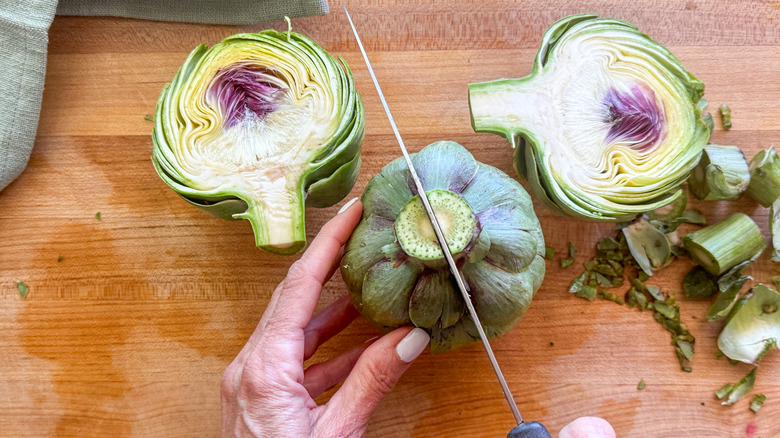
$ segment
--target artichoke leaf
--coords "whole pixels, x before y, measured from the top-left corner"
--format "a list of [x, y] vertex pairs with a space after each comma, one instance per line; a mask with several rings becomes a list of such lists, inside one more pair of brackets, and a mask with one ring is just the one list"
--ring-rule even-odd
[[755, 365], [768, 349], [776, 348], [780, 337], [780, 293], [763, 284], [757, 284], [732, 311], [726, 324], [718, 337], [718, 347], [725, 355], [731, 359]]
[[365, 276], [364, 283], [364, 290], [362, 296], [362, 309], [370, 320], [381, 326], [390, 327], [404, 325], [411, 322], [409, 311], [410, 299], [421, 270], [420, 266], [413, 261], [408, 260], [398, 264], [389, 260], [383, 260], [369, 269]]
[[395, 220], [404, 206], [417, 193], [412, 191], [413, 182], [405, 161], [395, 160], [383, 168], [379, 174], [375, 176], [367, 186], [361, 198], [364, 209], [364, 215], [377, 215], [391, 220]]
[[486, 259], [463, 267], [463, 275], [470, 288], [475, 308], [483, 325], [495, 327], [512, 327], [524, 314], [529, 306], [535, 290], [540, 286], [544, 270], [544, 261], [543, 257], [536, 257], [527, 270], [517, 273], [508, 272], [502, 268], [491, 263]]
[[670, 263], [672, 259], [671, 252], [671, 247], [666, 235], [653, 226], [645, 218], [641, 218], [637, 221], [628, 227], [623, 228], [622, 232], [625, 236], [631, 254], [645, 273], [652, 276], [654, 270], [661, 269]]
[[448, 190], [457, 193], [461, 193], [466, 185], [474, 178], [478, 169], [478, 164], [472, 155], [457, 143], [449, 141], [441, 141], [431, 144], [435, 147], [426, 147], [419, 152], [411, 155], [410, 157], [416, 169], [426, 169], [418, 174], [425, 192], [440, 189]]
[[[387, 252], [384, 248], [389, 244], [395, 244], [395, 235], [392, 221], [382, 217], [373, 215], [366, 218], [358, 224], [345, 248], [345, 252], [341, 262], [342, 277], [349, 291], [353, 303], [357, 309], [362, 309], [362, 297], [358, 292], [362, 290], [364, 278], [369, 269], [382, 260], [386, 258]], [[344, 275], [345, 271], [349, 272], [353, 275]]]
[[412, 323], [416, 326], [431, 329], [437, 325], [442, 328], [450, 327], [458, 321], [465, 310], [465, 306], [460, 295], [453, 286], [450, 273], [445, 270], [426, 270], [420, 277], [411, 297], [409, 312]]

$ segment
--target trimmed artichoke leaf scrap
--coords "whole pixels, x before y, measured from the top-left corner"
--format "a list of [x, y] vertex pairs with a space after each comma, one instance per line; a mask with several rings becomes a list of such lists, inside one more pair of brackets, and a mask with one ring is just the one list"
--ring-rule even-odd
[[728, 315], [737, 302], [739, 296], [739, 292], [746, 282], [753, 278], [742, 273], [752, 261], [746, 261], [735, 266], [730, 270], [717, 279], [718, 293], [707, 313], [707, 317], [709, 321], [714, 321]]
[[774, 146], [770, 146], [769, 148], [758, 152], [751, 160], [749, 164], [750, 176], [750, 182], [747, 189], [747, 194], [763, 206], [770, 207], [780, 196], [780, 160]]
[[689, 180], [689, 188], [692, 194], [698, 199], [707, 201], [718, 200], [733, 200], [738, 198], [746, 191], [750, 181], [750, 173], [747, 161], [742, 151], [736, 146], [709, 144], [705, 147], [699, 162], [693, 171]]
[[755, 376], [757, 368], [755, 366], [751, 371], [736, 384], [726, 384], [720, 390], [716, 391], [716, 395], [721, 402], [722, 405], [732, 405], [745, 396], [752, 390], [755, 383]]
[[[515, 326], [525, 313], [544, 276], [546, 248], [540, 225], [534, 213], [531, 199], [519, 183], [497, 169], [478, 162], [459, 144], [452, 142], [436, 142], [410, 155], [452, 253], [459, 266], [484, 330], [491, 337], [500, 336]], [[356, 308], [378, 327], [388, 330], [403, 324], [411, 323], [428, 331], [432, 338], [431, 351], [437, 353], [455, 349], [479, 339], [478, 331], [453, 280], [426, 213], [419, 205], [419, 199], [404, 159], [400, 158], [385, 166], [368, 184], [362, 196], [363, 218], [347, 244], [341, 265], [341, 273]]]
[[533, 192], [545, 205], [560, 213], [584, 219], [621, 222], [671, 203], [684, 194], [680, 188], [696, 164], [711, 131], [702, 119], [702, 109], [699, 105], [704, 89], [704, 84], [686, 71], [678, 59], [662, 46], [626, 22], [581, 13], [557, 21], [545, 32], [530, 76], [518, 79], [502, 79], [469, 85], [469, 99], [472, 125], [475, 131], [498, 134], [508, 139], [515, 151], [514, 169], [528, 181]]
[[267, 30], [258, 33], [233, 35], [210, 48], [202, 45], [193, 50], [171, 82], [165, 85], [158, 100], [154, 121], [152, 161], [160, 178], [192, 205], [225, 219], [247, 219], [251, 223], [257, 247], [279, 254], [292, 254], [302, 249], [306, 242], [304, 207], [328, 207], [343, 199], [355, 183], [361, 163], [360, 155], [364, 134], [365, 121], [362, 101], [354, 86], [351, 70], [342, 60], [337, 60], [310, 39], [297, 33]]
[[763, 405], [767, 398], [764, 394], [756, 394], [751, 400], [750, 404], [750, 408], [754, 413], [758, 413], [761, 408]]
[[777, 344], [780, 337], [780, 293], [763, 284], [758, 284], [735, 305], [718, 339], [718, 348], [730, 359], [752, 364], [755, 364], [770, 351], [777, 349]]

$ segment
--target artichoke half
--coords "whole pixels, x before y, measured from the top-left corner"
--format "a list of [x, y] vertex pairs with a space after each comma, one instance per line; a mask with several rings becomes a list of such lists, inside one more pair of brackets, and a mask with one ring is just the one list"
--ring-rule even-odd
[[586, 14], [571, 16], [556, 22], [545, 33], [530, 76], [518, 79], [504, 79], [468, 85], [472, 125], [476, 132], [489, 132], [505, 136], [515, 149], [514, 164], [519, 174], [529, 181], [533, 193], [549, 207], [560, 213], [586, 219], [606, 221], [627, 221], [640, 214], [669, 204], [683, 194], [680, 188], [696, 164], [709, 136], [709, 130], [702, 118], [702, 109], [697, 105], [703, 94], [704, 84], [688, 73], [669, 51], [626, 22]]
[[365, 122], [362, 101], [354, 86], [351, 72], [344, 61], [339, 62], [310, 39], [297, 33], [268, 30], [255, 34], [237, 34], [208, 49], [204, 44], [193, 50], [172, 81], [163, 88], [157, 104], [153, 140], [152, 160], [160, 177], [188, 202], [218, 216], [229, 219], [246, 219], [251, 222], [257, 246], [274, 253], [291, 254], [300, 250], [306, 243], [304, 206], [325, 207], [335, 204], [349, 193], [359, 173]]
[[[540, 224], [533, 210], [532, 201], [521, 185], [496, 168], [477, 162], [469, 152], [455, 142], [436, 142], [410, 156], [444, 232], [448, 245], [469, 287], [475, 309], [488, 336], [494, 337], [504, 334], [520, 320], [541, 284], [545, 271], [545, 246]], [[431, 334], [433, 352], [447, 351], [478, 340], [479, 336], [445, 260], [404, 159], [400, 158], [385, 166], [368, 184], [362, 196], [363, 217], [348, 243], [342, 260], [341, 273], [354, 304], [361, 313], [381, 329], [390, 329], [410, 323], [427, 330]]]

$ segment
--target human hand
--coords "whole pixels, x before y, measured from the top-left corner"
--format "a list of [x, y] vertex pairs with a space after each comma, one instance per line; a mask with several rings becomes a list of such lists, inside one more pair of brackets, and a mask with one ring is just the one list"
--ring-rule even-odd
[[[374, 341], [369, 341], [335, 358], [311, 366], [304, 371], [303, 362], [312, 356], [320, 345], [346, 327], [358, 314], [348, 297], [343, 297], [313, 317], [323, 284], [333, 275], [340, 262], [340, 251], [359, 222], [362, 210], [360, 202], [355, 199], [343, 207], [339, 214], [325, 225], [301, 258], [291, 266], [286, 277], [276, 288], [258, 325], [247, 343], [223, 374], [221, 386], [222, 435], [242, 437], [299, 437], [322, 436], [355, 437], [364, 435], [369, 419], [379, 402], [394, 386], [404, 372], [429, 343], [429, 336], [423, 329], [407, 327], [400, 328]], [[343, 386], [323, 405], [319, 407], [313, 399], [343, 380]]]
[[616, 434], [612, 427], [607, 421], [597, 417], [580, 417], [570, 423], [560, 431], [558, 438], [616, 438]]

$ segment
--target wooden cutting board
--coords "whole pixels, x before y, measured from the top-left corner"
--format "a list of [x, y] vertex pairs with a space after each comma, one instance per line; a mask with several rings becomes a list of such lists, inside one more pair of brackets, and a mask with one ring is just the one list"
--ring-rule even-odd
[[[150, 161], [152, 124], [143, 117], [153, 113], [157, 95], [197, 43], [213, 44], [236, 32], [287, 27], [283, 22], [241, 27], [162, 23], [130, 19], [57, 17], [52, 25], [45, 90], [37, 140], [27, 171], [0, 194], [0, 436], [148, 437], [218, 436], [220, 424], [219, 385], [221, 374], [252, 332], [273, 290], [295, 258], [270, 255], [255, 248], [249, 223], [220, 221], [187, 205], [157, 177]], [[556, 20], [571, 13], [592, 12], [630, 21], [672, 50], [707, 87], [706, 96], [714, 106], [726, 101], [732, 108], [733, 129], [724, 132], [717, 117], [714, 143], [739, 145], [750, 158], [762, 148], [780, 144], [780, 2], [639, 0], [618, 2], [484, 0], [477, 3], [442, 0], [355, 2], [349, 4], [402, 133], [413, 152], [436, 140], [454, 140], [466, 146], [480, 160], [513, 175], [510, 145], [499, 136], [473, 133], [469, 122], [466, 83], [528, 74], [543, 30]], [[759, 415], [749, 412], [747, 399], [731, 407], [721, 407], [712, 394], [726, 382], [737, 382], [750, 368], [716, 359], [716, 337], [723, 322], [706, 323], [707, 303], [680, 297], [683, 321], [697, 338], [692, 373], [681, 373], [667, 335], [651, 316], [607, 301], [586, 302], [565, 291], [600, 237], [612, 233], [611, 226], [559, 217], [536, 204], [548, 244], [562, 252], [570, 240], [580, 248], [575, 266], [561, 271], [556, 260], [548, 263], [548, 275], [523, 322], [493, 344], [524, 417], [544, 422], [554, 434], [576, 416], [597, 415], [611, 421], [620, 437], [780, 437], [780, 353], [761, 362], [755, 390], [769, 398]], [[443, 356], [422, 355], [374, 415], [368, 434], [375, 437], [504, 436], [513, 422], [482, 348], [474, 345]], [[361, 174], [351, 196], [359, 196], [369, 179], [400, 154], [338, 2], [332, 1], [330, 15], [293, 20], [293, 29], [309, 36], [352, 66], [357, 87], [364, 97], [367, 122]], [[694, 203], [713, 223], [736, 209], [752, 215], [768, 237], [767, 210], [747, 198], [734, 203]], [[376, 334], [367, 322], [360, 320], [321, 348], [313, 361], [328, 359]], [[677, 291], [691, 263], [681, 259], [652, 281], [667, 290]], [[748, 271], [756, 281], [768, 281], [780, 268], [764, 255]], [[340, 205], [306, 212], [310, 239]], [[325, 287], [321, 305], [330, 303], [346, 291], [338, 273]], [[16, 291], [15, 281], [25, 281], [31, 291], [25, 300]], [[648, 387], [637, 391], [640, 378]]]

